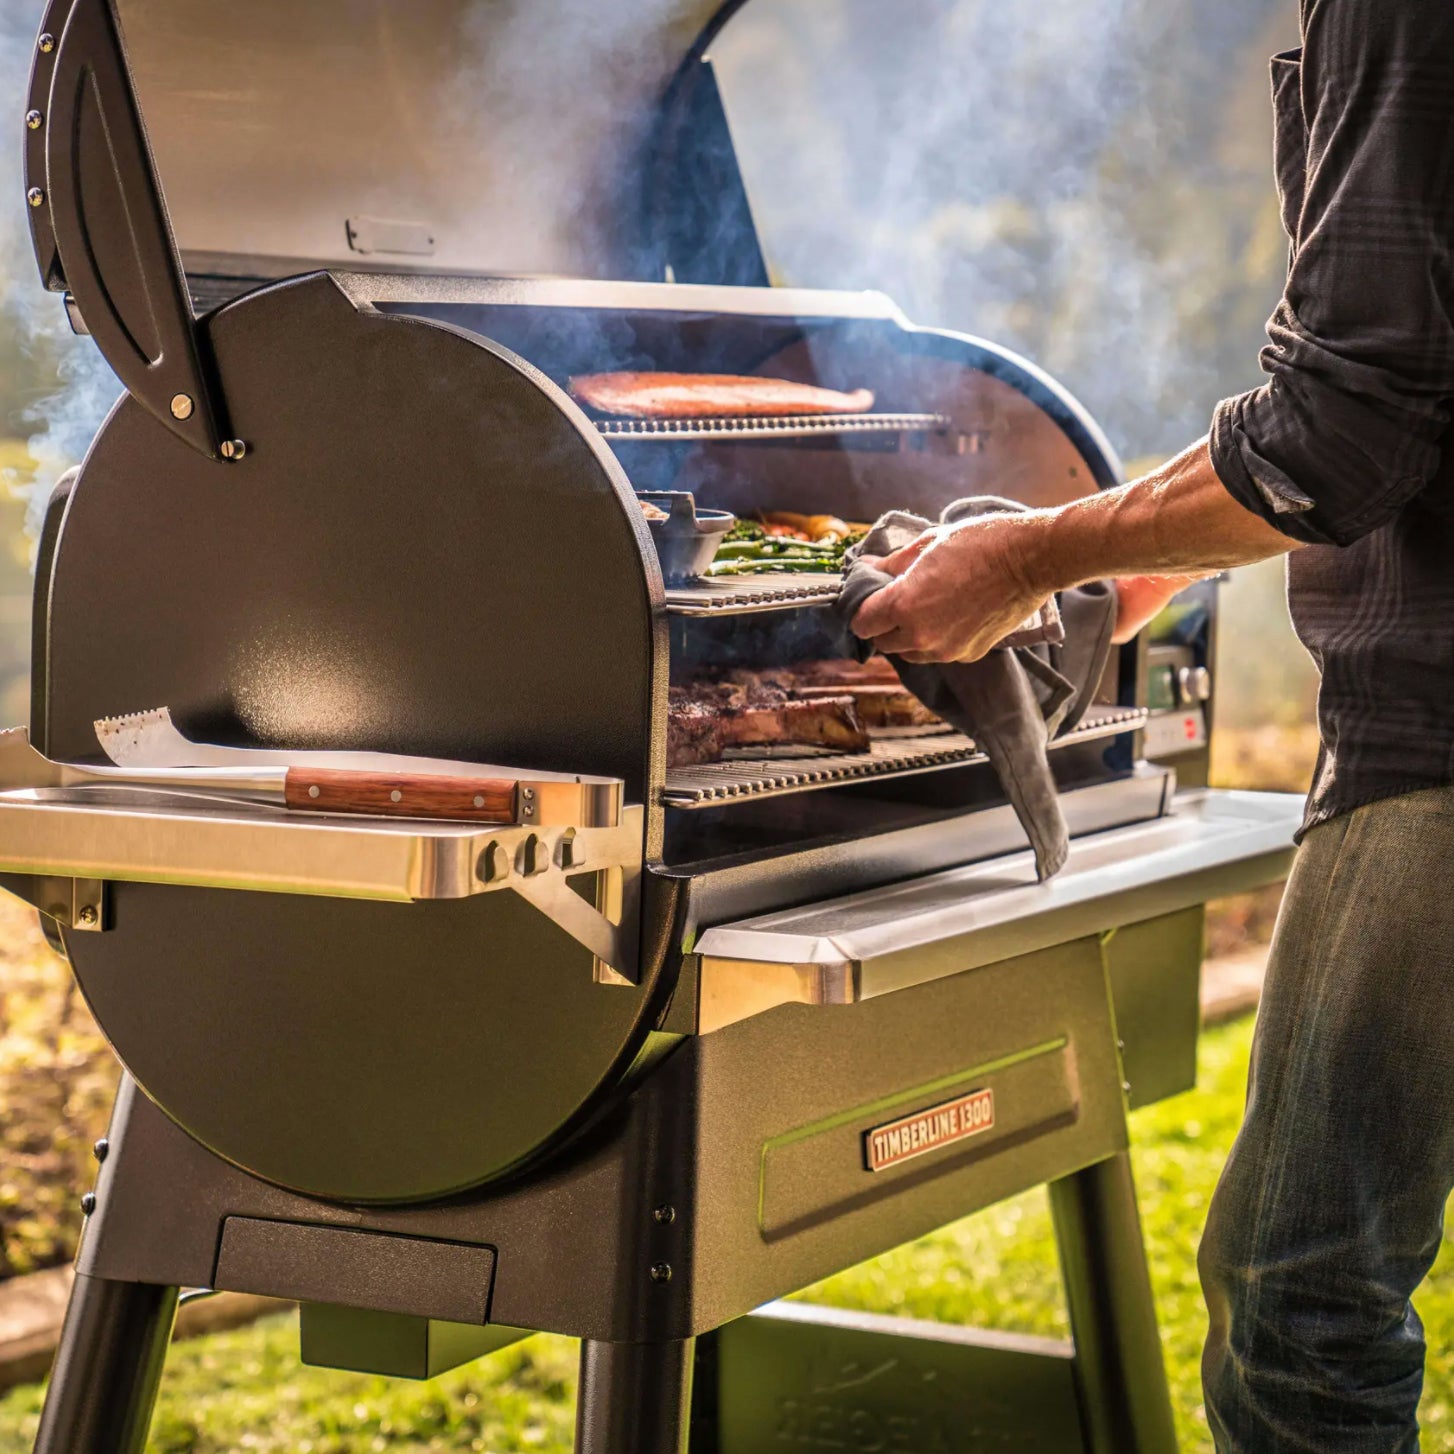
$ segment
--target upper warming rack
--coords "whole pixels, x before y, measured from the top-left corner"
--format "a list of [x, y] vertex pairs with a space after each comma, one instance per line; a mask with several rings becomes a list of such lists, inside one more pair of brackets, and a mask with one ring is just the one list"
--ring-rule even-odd
[[952, 427], [949, 418], [935, 413], [864, 413], [856, 414], [787, 415], [772, 417], [736, 416], [688, 418], [599, 418], [594, 421], [599, 432], [608, 439], [636, 442], [649, 441], [700, 442], [805, 439], [858, 435], [944, 434]]

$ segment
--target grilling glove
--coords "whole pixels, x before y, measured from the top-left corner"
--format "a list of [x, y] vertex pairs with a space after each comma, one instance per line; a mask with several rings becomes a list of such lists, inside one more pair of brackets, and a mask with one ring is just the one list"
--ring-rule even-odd
[[[917, 664], [889, 656], [904, 685], [930, 710], [973, 739], [989, 759], [1032, 846], [1040, 881], [1057, 873], [1068, 856], [1069, 834], [1048, 760], [1048, 740], [1076, 724], [1095, 695], [1109, 655], [1116, 603], [1114, 587], [1100, 580], [1064, 592], [1032, 620], [977, 662]], [[895, 579], [859, 558], [864, 555], [882, 557], [911, 544], [932, 522], [908, 512], [894, 511], [882, 516], [865, 538], [848, 553], [845, 579], [835, 607], [842, 621], [850, 624], [865, 600]], [[1026, 509], [1024, 505], [992, 495], [959, 500], [944, 509], [940, 523], [952, 523], [973, 516]], [[860, 660], [873, 654], [873, 644], [854, 638]]]

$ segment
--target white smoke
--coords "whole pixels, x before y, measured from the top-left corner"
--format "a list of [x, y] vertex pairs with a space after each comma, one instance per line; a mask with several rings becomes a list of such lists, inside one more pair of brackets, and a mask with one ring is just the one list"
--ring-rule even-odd
[[[39, 278], [30, 239], [19, 145], [0, 148], [0, 337], [14, 354], [9, 376], [17, 380], [20, 396], [6, 400], [6, 433], [27, 438], [33, 466], [8, 466], [4, 486], [27, 501], [27, 527], [33, 535], [54, 484], [63, 471], [80, 462], [97, 428], [122, 389], [90, 338], [78, 338], [71, 332], [60, 295], [45, 292]], [[42, 7], [10, 3], [0, 8], [0, 92], [12, 117], [23, 114], [33, 47]]]
[[1126, 457], [1176, 450], [1203, 431], [1215, 399], [1258, 382], [1256, 356], [1284, 267], [1271, 172], [1266, 55], [1296, 41], [1297, 12], [1287, 0], [812, 0], [752, 0], [712, 50], [777, 282], [885, 290], [918, 322], [969, 331], [1029, 355], [1080, 395]]

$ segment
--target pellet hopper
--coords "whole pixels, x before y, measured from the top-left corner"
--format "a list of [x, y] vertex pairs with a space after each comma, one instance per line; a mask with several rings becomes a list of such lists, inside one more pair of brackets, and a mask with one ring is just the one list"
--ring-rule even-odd
[[[422, 1378], [539, 1330], [582, 1339], [578, 1448], [591, 1454], [753, 1454], [770, 1449], [1163, 1452], [1175, 1446], [1127, 1154], [1126, 1111], [1193, 1083], [1203, 902], [1285, 873], [1298, 807], [1283, 797], [1207, 790], [1216, 586], [1196, 587], [1166, 632], [1116, 653], [1049, 754], [1073, 842], [1067, 868], [1042, 884], [1000, 783], [974, 740], [948, 729], [875, 733], [855, 751], [736, 750], [711, 763], [668, 765], [668, 688], [703, 670], [777, 669], [846, 655], [833, 575], [731, 575], [666, 586], [636, 491], [683, 491], [743, 518], [783, 509], [862, 519], [987, 491], [1041, 505], [1115, 484], [1119, 468], [1098, 427], [1053, 379], [991, 342], [911, 324], [885, 296], [771, 287], [708, 47], [739, 5], [707, 0], [524, 3], [55, 0], [42, 21], [25, 124], [28, 207], [41, 274], [127, 390], [46, 514], [36, 579], [32, 718], [0, 741], [0, 875], [38, 908], [126, 1071], [92, 1193], [74, 1293], [36, 1447], [44, 1454], [140, 1454], [180, 1289], [240, 1290], [298, 1300], [307, 1361]], [[1066, 1345], [816, 1310], [784, 1296], [1013, 1193], [1050, 1186], [1074, 1339]], [[653, 421], [588, 413], [566, 390], [583, 373], [640, 369], [767, 378], [873, 393], [873, 407], [848, 413]]]

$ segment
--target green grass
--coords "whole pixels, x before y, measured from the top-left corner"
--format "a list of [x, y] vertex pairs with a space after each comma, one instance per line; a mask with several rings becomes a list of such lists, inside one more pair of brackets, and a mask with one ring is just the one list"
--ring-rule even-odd
[[[541, 1337], [424, 1385], [304, 1368], [298, 1363], [295, 1319], [281, 1316], [247, 1329], [179, 1344], [171, 1354], [151, 1442], [151, 1454], [373, 1454], [377, 1451], [567, 1451], [571, 1447], [574, 1347], [567, 1340]], [[1133, 1116], [1137, 1173], [1184, 1454], [1210, 1451], [1197, 1378], [1203, 1318], [1193, 1259], [1206, 1203], [1240, 1117], [1251, 1027], [1245, 1022], [1207, 1034], [1203, 1041], [1199, 1090]], [[1067, 1325], [1057, 1282], [1049, 1217], [1044, 1194], [1033, 1192], [825, 1282], [805, 1295], [837, 1305], [1023, 1331], [1063, 1335]], [[1424, 1403], [1426, 1449], [1454, 1448], [1454, 1256], [1447, 1244], [1420, 1301], [1432, 1351]], [[0, 1399], [0, 1452], [28, 1450], [40, 1405], [40, 1388], [28, 1387]]]

